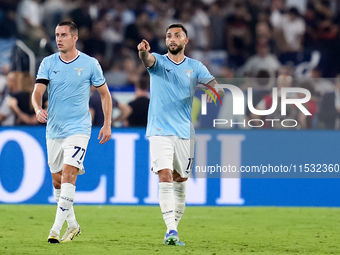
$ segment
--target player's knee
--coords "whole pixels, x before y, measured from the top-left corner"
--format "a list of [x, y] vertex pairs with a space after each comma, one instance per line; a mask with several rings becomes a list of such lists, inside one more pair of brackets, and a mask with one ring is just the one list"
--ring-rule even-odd
[[173, 181], [178, 182], [184, 182], [188, 180], [188, 178], [185, 178], [181, 177], [179, 173], [175, 170], [174, 169], [173, 176]]
[[72, 173], [65, 173], [64, 175], [63, 173], [62, 179], [62, 183], [70, 183], [74, 185], [75, 185], [76, 179], [77, 177], [78, 176]]
[[67, 165], [65, 165], [65, 166], [62, 173], [62, 178], [61, 182], [64, 183], [71, 183], [71, 184], [75, 185], [76, 180], [78, 175], [78, 169], [75, 167]]
[[159, 178], [159, 182], [173, 182], [173, 180], [172, 171], [169, 169], [163, 169], [158, 172]]
[[53, 187], [56, 189], [60, 189], [61, 187], [61, 182], [57, 180], [53, 180]]

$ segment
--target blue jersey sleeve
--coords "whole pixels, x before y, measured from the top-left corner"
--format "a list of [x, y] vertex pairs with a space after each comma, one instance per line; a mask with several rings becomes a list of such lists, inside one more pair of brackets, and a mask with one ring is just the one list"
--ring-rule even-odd
[[47, 58], [44, 58], [39, 67], [37, 74], [36, 79], [43, 79], [50, 80], [49, 73], [49, 62]]
[[198, 76], [197, 79], [198, 83], [204, 83], [206, 84], [213, 80], [214, 78], [210, 73], [206, 67], [200, 62], [198, 62], [198, 73], [197, 71]]
[[148, 67], [147, 70], [151, 73], [156, 73], [161, 65], [161, 55], [156, 53], [152, 53], [152, 54], [155, 58], [156, 60], [153, 66], [152, 67]]
[[99, 63], [95, 58], [94, 60], [93, 69], [93, 73], [91, 77], [91, 84], [96, 87], [103, 85], [105, 82], [105, 80], [102, 69]]

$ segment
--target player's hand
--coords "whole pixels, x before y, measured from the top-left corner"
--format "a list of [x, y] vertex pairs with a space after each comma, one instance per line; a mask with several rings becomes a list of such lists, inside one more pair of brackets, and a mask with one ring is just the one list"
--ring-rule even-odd
[[[217, 96], [216, 95], [213, 91], [209, 89], [208, 92], [210, 93], [205, 93], [207, 96], [207, 103], [212, 103], [215, 99], [216, 101]], [[213, 99], [211, 96], [209, 95], [213, 95]]]
[[138, 52], [139, 51], [145, 51], [149, 52], [151, 49], [149, 44], [148, 41], [147, 42], [144, 38], [142, 41], [142, 42], [137, 45]]
[[42, 109], [40, 111], [39, 109], [36, 113], [36, 117], [37, 119], [40, 123], [46, 123], [47, 121], [48, 114], [46, 110]]
[[111, 139], [111, 126], [103, 126], [100, 131], [99, 133], [98, 140], [100, 139], [99, 143], [102, 144], [104, 144]]

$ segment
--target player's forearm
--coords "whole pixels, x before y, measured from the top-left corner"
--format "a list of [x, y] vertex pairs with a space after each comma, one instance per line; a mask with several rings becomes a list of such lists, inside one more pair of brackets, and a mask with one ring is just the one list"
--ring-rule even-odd
[[36, 113], [40, 110], [42, 109], [42, 95], [41, 95], [36, 91], [35, 90], [32, 94], [32, 105], [34, 109], [34, 110]]
[[108, 92], [104, 97], [101, 98], [102, 102], [102, 107], [104, 115], [104, 122], [103, 126], [111, 126], [112, 110], [112, 101], [111, 96]]
[[139, 57], [143, 63], [146, 67], [150, 67], [153, 66], [154, 62], [155, 62], [155, 58], [154, 57], [150, 52], [141, 50], [139, 52]]

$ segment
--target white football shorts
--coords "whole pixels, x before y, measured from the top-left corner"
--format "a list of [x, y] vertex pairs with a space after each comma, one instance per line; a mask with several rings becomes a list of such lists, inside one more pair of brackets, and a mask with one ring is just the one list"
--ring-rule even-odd
[[73, 166], [79, 169], [78, 174], [80, 175], [85, 173], [85, 170], [83, 164], [88, 144], [89, 138], [87, 135], [73, 135], [63, 139], [47, 139], [47, 145], [48, 163], [51, 173], [55, 173], [59, 172], [63, 169], [63, 165], [66, 164]]
[[182, 139], [176, 136], [149, 136], [150, 146], [150, 150], [152, 171], [157, 174], [159, 170], [166, 169], [175, 170], [182, 178], [186, 178], [190, 176], [192, 170], [194, 158], [194, 151], [195, 139]]

